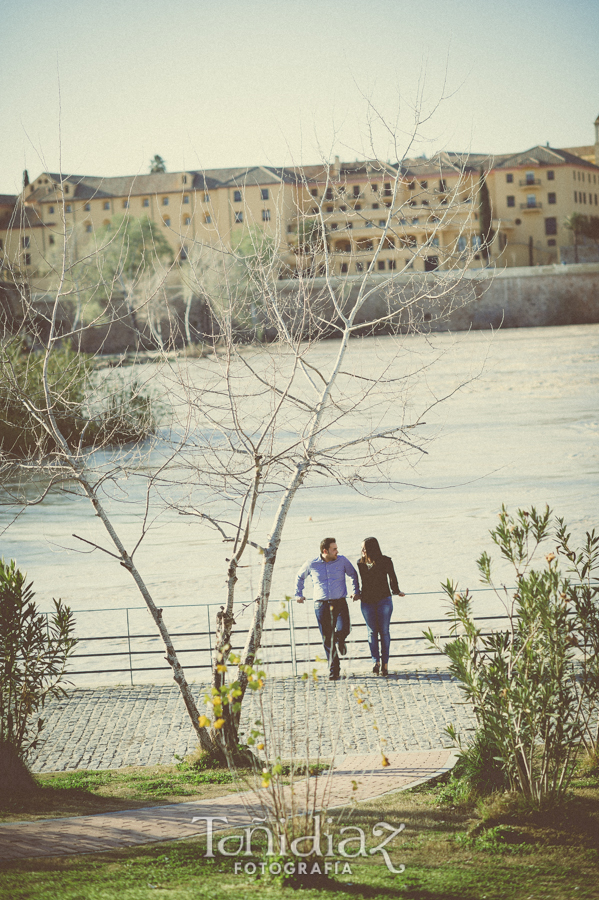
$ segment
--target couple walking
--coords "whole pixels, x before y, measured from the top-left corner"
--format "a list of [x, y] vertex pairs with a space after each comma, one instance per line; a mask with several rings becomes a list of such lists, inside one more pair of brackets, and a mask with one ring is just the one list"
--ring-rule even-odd
[[321, 541], [319, 556], [305, 564], [297, 576], [295, 596], [298, 603], [303, 603], [305, 599], [303, 593], [305, 580], [309, 575], [313, 582], [315, 611], [329, 665], [329, 680], [338, 680], [340, 676], [340, 657], [346, 654], [346, 640], [351, 628], [347, 599], [346, 576], [350, 578], [353, 586], [353, 601], [361, 599], [361, 610], [367, 626], [368, 641], [373, 664], [373, 674], [387, 676], [390, 644], [389, 627], [393, 608], [392, 595], [406, 596], [400, 591], [391, 558], [383, 555], [377, 539], [370, 536], [363, 541], [361, 559], [357, 562], [361, 583], [361, 588], [358, 579], [358, 572], [347, 558], [339, 554], [335, 538], [326, 538]]

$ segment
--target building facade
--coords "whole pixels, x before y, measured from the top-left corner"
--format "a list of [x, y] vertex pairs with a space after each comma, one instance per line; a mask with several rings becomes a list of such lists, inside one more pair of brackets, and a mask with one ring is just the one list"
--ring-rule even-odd
[[[55, 276], [66, 240], [70, 260], [89, 252], [102, 228], [125, 217], [147, 217], [167, 239], [178, 262], [186, 262], [207, 246], [231, 252], [249, 234], [266, 236], [279, 261], [279, 279], [328, 273], [339, 276], [384, 275], [410, 270], [422, 272], [493, 265], [501, 267], [543, 265], [560, 261], [560, 249], [572, 246], [573, 236], [565, 225], [573, 213], [599, 216], [599, 165], [584, 153], [539, 146], [521, 153], [499, 157], [443, 152], [432, 158], [404, 159], [400, 165], [371, 160], [294, 168], [253, 167], [104, 178], [43, 172], [30, 183], [27, 176], [20, 196], [0, 195], [0, 259], [3, 281], [27, 281], [33, 290], [43, 290]], [[599, 160], [599, 116], [595, 123], [594, 159]]]

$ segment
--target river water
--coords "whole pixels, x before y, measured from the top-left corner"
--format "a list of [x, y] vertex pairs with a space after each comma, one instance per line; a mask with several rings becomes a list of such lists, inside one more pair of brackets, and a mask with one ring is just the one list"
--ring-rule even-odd
[[[403, 338], [408, 358], [426, 364], [410, 403], [457, 392], [427, 413], [423, 434], [428, 452], [417, 460], [398, 462], [394, 487], [381, 486], [370, 499], [326, 480], [298, 494], [285, 530], [273, 585], [273, 610], [294, 588], [294, 575], [303, 561], [316, 555], [321, 537], [334, 534], [342, 552], [355, 562], [363, 537], [374, 534], [394, 561], [405, 599], [396, 598], [394, 620], [423, 621], [441, 618], [446, 610], [439, 584], [449, 577], [465, 586], [478, 587], [476, 559], [484, 549], [493, 550], [488, 533], [503, 502], [510, 508], [549, 505], [568, 521], [576, 537], [597, 524], [599, 460], [599, 324], [410, 337]], [[145, 610], [125, 612], [143, 605], [128, 574], [106, 554], [85, 551], [73, 534], [105, 542], [87, 502], [55, 494], [13, 520], [15, 510], [1, 509], [3, 558], [14, 558], [33, 582], [40, 608], [50, 610], [52, 597], [60, 597], [77, 612], [79, 634], [116, 639], [80, 645], [79, 652], [119, 650], [127, 661], [130, 645], [118, 638], [129, 632], [153, 634], [153, 626]], [[207, 630], [210, 613], [203, 606], [224, 601], [227, 547], [209, 528], [193, 521], [166, 514], [155, 522], [137, 553], [137, 564], [171, 627], [180, 634]], [[387, 353], [392, 338], [369, 339], [355, 343], [354, 364], [368, 370]], [[126, 504], [113, 504], [115, 523], [127, 540], [134, 541], [139, 529], [138, 509]], [[310, 604], [295, 607], [294, 628], [303, 627], [307, 655], [313, 657], [318, 640]], [[260, 557], [253, 552], [239, 576], [238, 599], [250, 602], [259, 577]], [[138, 669], [162, 664], [152, 636], [134, 645], [148, 652], [134, 663]], [[480, 614], [501, 613], [501, 602], [487, 591], [476, 596]], [[208, 658], [196, 649], [205, 638], [180, 638], [193, 647], [184, 658], [191, 665], [204, 665]], [[87, 656], [76, 663], [83, 672], [108, 667], [106, 659]], [[128, 680], [128, 675], [78, 676], [76, 682]], [[289, 642], [288, 624], [279, 622], [282, 633], [269, 636], [272, 645]], [[423, 626], [396, 626], [394, 634], [420, 634]], [[324, 360], [337, 352], [332, 340], [319, 348]], [[367, 657], [364, 643], [349, 654], [359, 662]], [[161, 680], [160, 672], [137, 674], [136, 680]], [[250, 620], [251, 608], [238, 613], [239, 626]], [[362, 621], [357, 604], [351, 614], [356, 626]], [[417, 650], [417, 643], [406, 641], [401, 649]], [[497, 569], [509, 583], [509, 572]]]

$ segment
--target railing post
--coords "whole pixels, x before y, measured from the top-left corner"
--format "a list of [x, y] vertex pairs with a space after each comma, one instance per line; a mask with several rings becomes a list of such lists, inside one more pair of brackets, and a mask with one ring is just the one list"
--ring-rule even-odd
[[292, 668], [294, 676], [297, 677], [297, 663], [295, 643], [294, 613], [293, 611], [294, 607], [293, 602], [293, 598], [289, 602], [289, 615], [288, 619], [290, 636], [290, 644], [292, 659]]
[[129, 608], [126, 608], [127, 635], [128, 645], [129, 662], [130, 670], [130, 681], [132, 687], [133, 685], [133, 671], [132, 666], [131, 643], [130, 637], [129, 616]]

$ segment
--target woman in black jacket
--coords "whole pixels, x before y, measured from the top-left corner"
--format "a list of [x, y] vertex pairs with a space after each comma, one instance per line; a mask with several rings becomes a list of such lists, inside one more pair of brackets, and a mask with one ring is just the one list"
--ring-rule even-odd
[[[377, 539], [369, 536], [363, 542], [361, 559], [357, 563], [361, 581], [361, 608], [367, 627], [368, 639], [373, 665], [373, 674], [387, 676], [390, 644], [390, 633], [389, 629], [393, 606], [391, 593], [403, 597], [404, 593], [400, 591], [391, 558], [383, 555]], [[381, 648], [379, 656], [379, 635]]]

